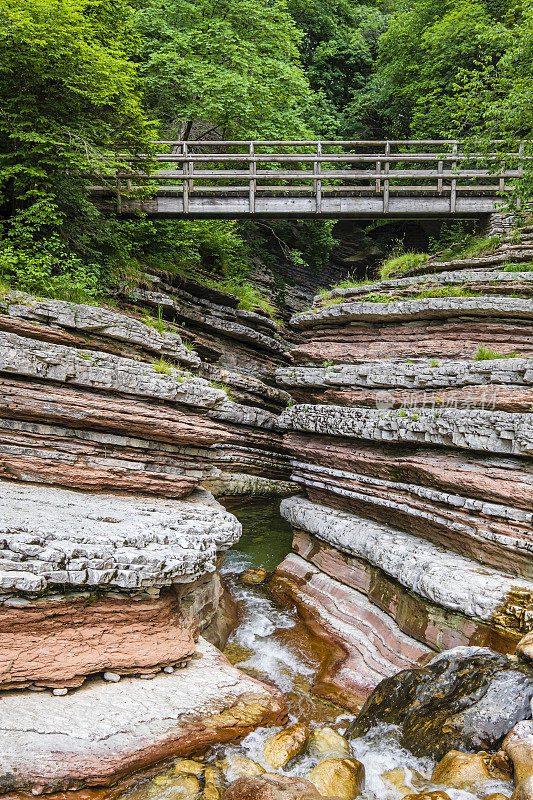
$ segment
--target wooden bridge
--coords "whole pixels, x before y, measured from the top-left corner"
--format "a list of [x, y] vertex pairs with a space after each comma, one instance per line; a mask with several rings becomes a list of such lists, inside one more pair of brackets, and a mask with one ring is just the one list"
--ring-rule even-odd
[[250, 217], [285, 217], [376, 218], [383, 216], [399, 218], [448, 217], [479, 217], [497, 210], [504, 196], [512, 187], [512, 180], [521, 176], [522, 153], [482, 153], [462, 152], [461, 142], [439, 140], [351, 141], [201, 141], [159, 141], [154, 144], [161, 151], [152, 156], [120, 156], [121, 169], [105, 180], [106, 185], [91, 187], [100, 208], [123, 215], [130, 215], [140, 210], [152, 217], [221, 218]]

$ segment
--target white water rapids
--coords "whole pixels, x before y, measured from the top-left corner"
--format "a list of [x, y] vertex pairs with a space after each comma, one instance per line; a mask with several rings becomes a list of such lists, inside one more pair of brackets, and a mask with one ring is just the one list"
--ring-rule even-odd
[[[255, 547], [249, 555], [245, 536], [228, 554], [222, 572], [233, 595], [241, 603], [241, 621], [228, 642], [229, 655], [242, 650], [242, 660], [231, 658], [236, 666], [258, 678], [277, 687], [292, 699], [289, 705], [291, 722], [304, 721], [311, 727], [326, 724], [342, 733], [354, 715], [308, 694], [317, 665], [298, 645], [298, 641], [282, 635], [298, 625], [297, 613], [281, 609], [262, 587], [244, 586], [237, 575], [247, 568], [263, 566]], [[429, 777], [435, 765], [430, 759], [418, 759], [399, 744], [397, 727], [383, 724], [375, 727], [363, 737], [351, 741], [352, 754], [364, 764], [366, 776], [363, 798], [367, 800], [400, 800], [403, 794], [381, 778], [382, 774], [396, 767], [407, 767]], [[259, 763], [269, 772], [275, 772], [264, 759], [263, 749], [265, 741], [279, 729], [259, 728], [247, 736], [241, 743], [217, 749], [216, 757], [225, 756], [230, 762], [233, 754], [244, 755]], [[478, 794], [442, 786], [430, 785], [426, 791], [444, 790], [453, 800], [477, 800], [498, 791], [510, 797], [513, 788], [510, 783], [493, 781], [482, 784]], [[291, 776], [304, 776], [318, 762], [316, 757], [306, 754], [295, 759], [278, 772]], [[305, 698], [305, 717], [302, 721], [297, 712], [298, 705]], [[239, 775], [230, 770], [227, 777], [234, 780]], [[423, 790], [414, 786], [411, 792], [416, 793]], [[318, 718], [313, 720], [313, 710]], [[257, 524], [255, 530], [257, 543]]]

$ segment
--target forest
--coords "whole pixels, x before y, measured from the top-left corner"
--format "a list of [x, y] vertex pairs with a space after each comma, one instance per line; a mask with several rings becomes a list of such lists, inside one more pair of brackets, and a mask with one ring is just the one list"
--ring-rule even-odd
[[[257, 299], [246, 279], [252, 251], [264, 235], [256, 222], [218, 221], [151, 221], [142, 217], [128, 220], [102, 216], [85, 191], [94, 173], [109, 167], [112, 152], [152, 153], [154, 139], [247, 138], [462, 138], [486, 143], [499, 138], [512, 145], [530, 137], [533, 125], [533, 10], [530, 0], [377, 0], [151, 0], [4, 0], [0, 13], [0, 283], [47, 296], [93, 302], [117, 285], [134, 285], [145, 264], [187, 273], [207, 267], [223, 287], [241, 294], [243, 303], [253, 306]], [[329, 221], [307, 221], [297, 244], [282, 221], [270, 228], [290, 257], [309, 263], [326, 260], [334, 242]], [[531, 182], [528, 169], [518, 191], [528, 200]]]

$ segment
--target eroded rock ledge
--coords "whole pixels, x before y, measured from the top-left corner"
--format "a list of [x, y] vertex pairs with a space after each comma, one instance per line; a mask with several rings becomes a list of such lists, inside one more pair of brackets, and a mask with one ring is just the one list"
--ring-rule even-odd
[[126, 677], [116, 684], [95, 679], [71, 694], [58, 698], [48, 694], [18, 693], [3, 696], [0, 700], [4, 722], [0, 731], [0, 792], [30, 791], [35, 794], [109, 784], [120, 777], [167, 758], [201, 751], [210, 745], [239, 739], [256, 726], [282, 724], [286, 718], [281, 692], [245, 675], [232, 667], [222, 654], [200, 638], [195, 657], [186, 670], [168, 674], [161, 673], [149, 681]]
[[40, 592], [61, 585], [96, 587], [100, 586], [133, 589], [192, 582], [208, 572], [214, 572], [218, 555], [239, 539], [241, 527], [236, 518], [210, 499], [208, 493], [199, 492], [187, 501], [118, 497], [110, 495], [88, 495], [46, 487], [33, 487], [2, 483], [0, 502], [0, 591]]
[[481, 566], [477, 563], [404, 532], [348, 513], [322, 506], [300, 497], [293, 497], [282, 501], [281, 513], [296, 530], [303, 530], [343, 552], [362, 559], [382, 570], [409, 590], [450, 611], [459, 612], [471, 618], [496, 624], [507, 615], [515, 624], [519, 631], [524, 631], [531, 618], [533, 598], [533, 583], [496, 570]]

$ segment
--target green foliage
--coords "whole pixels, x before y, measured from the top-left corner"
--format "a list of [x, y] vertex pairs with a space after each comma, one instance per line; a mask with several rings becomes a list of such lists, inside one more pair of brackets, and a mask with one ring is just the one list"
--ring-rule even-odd
[[135, 26], [138, 37], [137, 56], [146, 87], [146, 103], [151, 112], [161, 120], [166, 136], [177, 138], [195, 138], [216, 132], [223, 138], [267, 138], [307, 136], [309, 112], [314, 97], [298, 60], [299, 34], [282, 0], [184, 0], [170, 4], [162, 4], [157, 0], [144, 0], [136, 17]]
[[475, 361], [489, 360], [500, 359], [504, 359], [520, 357], [520, 353], [514, 351], [508, 354], [502, 354], [490, 348], [481, 345], [472, 358]]
[[300, 44], [301, 57], [312, 88], [316, 90], [320, 98], [319, 127], [328, 135], [344, 138], [360, 135], [364, 132], [355, 115], [353, 106], [358, 104], [360, 94], [365, 88], [370, 78], [377, 53], [379, 36], [386, 30], [387, 18], [384, 12], [371, 3], [366, 4], [350, 0], [288, 0], [288, 8], [303, 34]]
[[382, 280], [405, 273], [420, 266], [427, 261], [429, 257], [427, 253], [421, 253], [409, 251], [404, 253], [394, 254], [389, 258], [384, 261], [380, 268], [380, 276]]
[[492, 253], [499, 245], [501, 241], [500, 236], [491, 236], [487, 237], [477, 236], [472, 236], [463, 241], [458, 243], [454, 246], [450, 247], [440, 255], [440, 260], [456, 260], [480, 257]]
[[163, 357], [160, 358], [151, 362], [154, 369], [157, 373], [168, 375], [172, 375], [174, 367], [174, 365]]
[[168, 329], [167, 325], [163, 317], [161, 305], [158, 308], [158, 314], [157, 318], [152, 317], [148, 312], [142, 318], [142, 322], [148, 326], [157, 330], [160, 334], [164, 334]]
[[[127, 44], [130, 34], [131, 9], [124, 0], [112, 3], [107, 0], [34, 0], [5, 0], [0, 10], [0, 181], [0, 215], [3, 237], [8, 240], [3, 259], [7, 275], [17, 282], [26, 267], [31, 276], [25, 286], [62, 295], [68, 292], [66, 276], [72, 272], [73, 292], [91, 296], [94, 292], [91, 279], [84, 276], [80, 259], [91, 267], [96, 251], [111, 251], [108, 225], [87, 198], [85, 188], [97, 171], [107, 171], [118, 163], [110, 152], [148, 150], [154, 127], [146, 121], [135, 65], [128, 57]], [[42, 260], [39, 254], [43, 243]]]
[[524, 263], [509, 263], [504, 266], [502, 271], [509, 272], [529, 272], [533, 270], [533, 262], [528, 262]]

